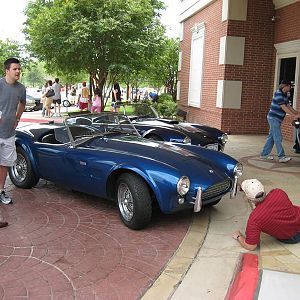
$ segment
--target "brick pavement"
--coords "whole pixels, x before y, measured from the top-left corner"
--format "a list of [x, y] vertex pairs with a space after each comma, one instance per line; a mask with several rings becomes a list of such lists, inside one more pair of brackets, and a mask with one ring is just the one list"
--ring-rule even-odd
[[133, 231], [124, 226], [119, 218], [117, 208], [114, 203], [83, 194], [70, 191], [46, 181], [41, 180], [36, 187], [28, 190], [19, 189], [10, 184], [7, 190], [15, 202], [11, 205], [0, 205], [0, 216], [9, 222], [9, 226], [0, 230], [0, 299], [80, 299], [139, 299], [159, 275], [161, 271], [177, 249], [188, 230], [191, 219], [191, 212], [180, 213], [173, 215], [163, 215], [156, 211], [149, 227], [140, 231]]

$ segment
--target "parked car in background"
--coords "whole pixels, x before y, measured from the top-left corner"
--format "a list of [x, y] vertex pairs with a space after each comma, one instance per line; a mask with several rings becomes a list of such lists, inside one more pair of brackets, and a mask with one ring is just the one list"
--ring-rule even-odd
[[170, 142], [175, 142], [195, 145], [218, 151], [224, 151], [225, 145], [228, 140], [228, 135], [219, 129], [195, 123], [181, 122], [175, 119], [166, 118], [160, 117], [158, 113], [153, 106], [146, 103], [140, 103], [134, 104], [124, 103], [123, 106], [124, 114], [128, 114], [134, 125], [142, 136], [146, 138]]
[[41, 100], [38, 96], [34, 96], [29, 94], [26, 94], [26, 100], [25, 111], [37, 111], [41, 109], [42, 109], [42, 105]]
[[16, 132], [16, 138], [17, 160], [9, 172], [10, 180], [19, 188], [33, 188], [41, 178], [58, 183], [74, 190], [109, 199], [116, 201], [121, 219], [125, 225], [132, 229], [142, 229], [151, 221], [153, 204], [157, 204], [163, 213], [170, 213], [186, 209], [193, 209], [196, 213], [201, 210], [202, 205], [215, 205], [228, 193], [235, 197], [238, 181], [242, 173], [242, 165], [233, 158], [225, 154], [195, 146], [181, 143], [175, 144], [143, 139], [127, 117], [116, 113], [103, 113], [76, 116], [68, 118], [61, 124], [34, 124], [18, 128]]

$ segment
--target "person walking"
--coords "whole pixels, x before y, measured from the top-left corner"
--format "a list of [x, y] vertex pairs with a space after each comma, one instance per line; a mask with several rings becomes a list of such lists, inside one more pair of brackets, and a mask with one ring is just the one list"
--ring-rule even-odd
[[112, 98], [111, 111], [114, 112], [118, 112], [120, 107], [119, 102], [121, 102], [121, 89], [119, 83], [116, 81], [114, 81], [112, 92]]
[[53, 115], [52, 111], [51, 110], [51, 106], [53, 102], [53, 95], [51, 97], [51, 90], [53, 91], [52, 94], [55, 94], [52, 88], [52, 80], [48, 80], [47, 85], [47, 87], [43, 96], [44, 97], [46, 98], [44, 106], [45, 108], [45, 117], [48, 118], [52, 117]]
[[[5, 75], [6, 76], [0, 79], [0, 201], [4, 204], [8, 204], [12, 203], [12, 199], [7, 194], [5, 190], [5, 184], [8, 170], [14, 163], [17, 157], [15, 145], [15, 130], [25, 109], [26, 101], [26, 90], [25, 86], [18, 82], [21, 72], [20, 61], [16, 58], [9, 58], [4, 63]], [[7, 222], [0, 223], [0, 227], [7, 226]]]
[[88, 110], [89, 95], [90, 95], [88, 87], [87, 88], [86, 83], [84, 80], [82, 83], [82, 87], [79, 92], [78, 101], [78, 105], [81, 112], [84, 110]]
[[260, 158], [262, 159], [271, 160], [275, 159], [270, 154], [275, 143], [275, 145], [278, 157], [280, 163], [285, 163], [291, 160], [291, 158], [286, 156], [282, 144], [282, 139], [281, 124], [287, 112], [295, 117], [293, 118], [299, 118], [299, 113], [291, 107], [288, 102], [288, 98], [287, 94], [291, 88], [291, 84], [289, 81], [283, 80], [279, 86], [279, 88], [274, 94], [269, 112], [268, 113], [267, 118], [269, 125], [269, 133], [262, 151], [261, 150]]
[[62, 86], [59, 82], [59, 78], [55, 78], [55, 81], [52, 87], [55, 93], [56, 94], [52, 97], [54, 106], [54, 116], [61, 116], [61, 92]]
[[99, 88], [96, 88], [95, 91], [95, 93], [91, 109], [92, 114], [93, 112], [97, 112], [100, 113], [102, 110], [102, 102], [101, 98], [102, 98], [101, 92]]

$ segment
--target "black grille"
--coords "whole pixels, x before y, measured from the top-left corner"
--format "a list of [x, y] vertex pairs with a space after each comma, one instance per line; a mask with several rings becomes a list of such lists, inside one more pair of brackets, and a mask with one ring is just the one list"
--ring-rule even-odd
[[202, 199], [203, 200], [207, 200], [224, 194], [230, 189], [231, 185], [231, 180], [228, 179], [224, 181], [216, 184], [210, 187], [203, 192]]

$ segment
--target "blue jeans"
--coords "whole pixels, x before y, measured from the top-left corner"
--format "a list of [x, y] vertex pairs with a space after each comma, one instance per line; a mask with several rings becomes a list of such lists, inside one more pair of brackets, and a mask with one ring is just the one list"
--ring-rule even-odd
[[285, 240], [279, 239], [277, 239], [281, 242], [289, 244], [294, 244], [300, 242], [300, 230], [296, 235], [289, 239], [283, 239]]
[[274, 145], [275, 143], [275, 145], [277, 152], [278, 157], [280, 158], [285, 156], [285, 153], [282, 144], [281, 121], [272, 118], [268, 118], [269, 128], [269, 134], [267, 137], [266, 142], [261, 153], [261, 156], [268, 156], [271, 152]]

